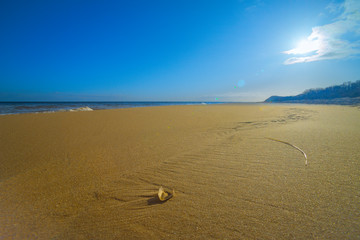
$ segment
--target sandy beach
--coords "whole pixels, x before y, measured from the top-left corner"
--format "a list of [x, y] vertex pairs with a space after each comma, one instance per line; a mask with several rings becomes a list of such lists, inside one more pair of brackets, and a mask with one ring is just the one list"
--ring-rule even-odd
[[[358, 107], [321, 105], [292, 105], [230, 104], [223, 105], [170, 106], [77, 112], [7, 115], [0, 116], [0, 239], [360, 239], [360, 111]], [[160, 185], [169, 191], [175, 190], [175, 197], [161, 203], [156, 197]], [[288, 145], [267, 139], [267, 137], [282, 140], [298, 146], [307, 154], [309, 166], [305, 166], [305, 158], [298, 150]]]

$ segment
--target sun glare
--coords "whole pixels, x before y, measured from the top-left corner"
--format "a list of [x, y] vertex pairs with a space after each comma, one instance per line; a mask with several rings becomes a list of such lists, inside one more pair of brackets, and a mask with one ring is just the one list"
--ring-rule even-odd
[[292, 50], [292, 54], [304, 54], [309, 53], [315, 51], [319, 49], [319, 41], [317, 40], [311, 40], [305, 39], [298, 42], [297, 47]]

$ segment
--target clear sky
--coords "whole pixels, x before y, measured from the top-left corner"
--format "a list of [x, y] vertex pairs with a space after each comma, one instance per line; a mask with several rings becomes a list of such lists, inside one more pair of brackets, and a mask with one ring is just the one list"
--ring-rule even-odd
[[309, 88], [323, 87], [360, 79], [360, 0], [335, 1], [325, 0], [223, 0], [141, 1], [137, 0], [125, 1], [60, 0], [48, 1], [22, 1], [12, 0], [0, 2], [0, 101], [262, 101], [272, 95], [295, 95]]

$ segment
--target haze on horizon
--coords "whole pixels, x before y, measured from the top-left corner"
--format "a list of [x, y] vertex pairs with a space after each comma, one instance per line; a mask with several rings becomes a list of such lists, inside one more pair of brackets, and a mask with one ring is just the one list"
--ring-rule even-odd
[[333, 1], [329, 0], [279, 1], [252, 0], [204, 1], [89, 1], [14, 1], [0, 2], [0, 101], [223, 101], [262, 101], [272, 95], [293, 95], [301, 93], [305, 89], [330, 86], [360, 79], [360, 0]]

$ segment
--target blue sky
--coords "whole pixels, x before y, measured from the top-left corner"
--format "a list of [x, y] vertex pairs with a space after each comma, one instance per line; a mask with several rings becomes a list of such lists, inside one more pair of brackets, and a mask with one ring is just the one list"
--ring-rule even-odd
[[262, 101], [272, 95], [295, 95], [306, 89], [327, 86], [360, 79], [360, 0], [335, 1], [315, 0], [253, 0], [242, 0], [213, 1], [209, 0], [157, 1], [17, 1], [0, 2], [0, 101]]

